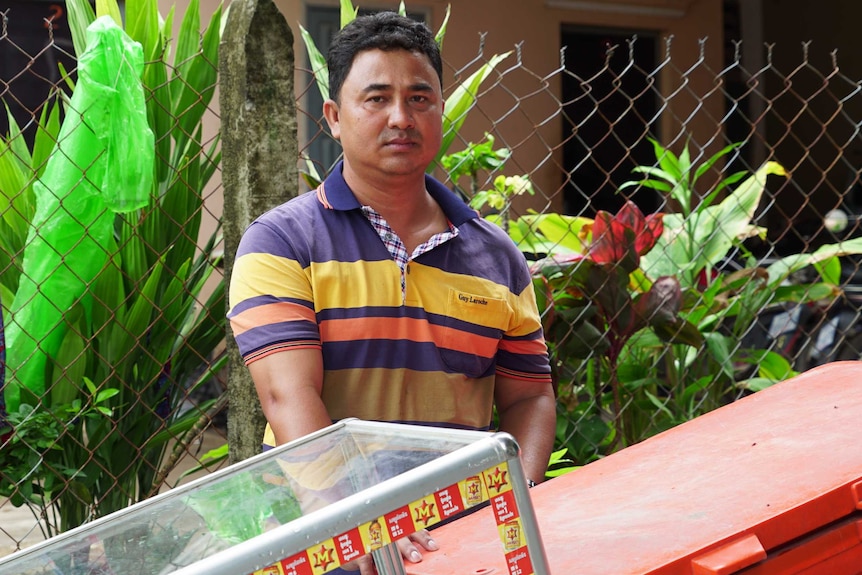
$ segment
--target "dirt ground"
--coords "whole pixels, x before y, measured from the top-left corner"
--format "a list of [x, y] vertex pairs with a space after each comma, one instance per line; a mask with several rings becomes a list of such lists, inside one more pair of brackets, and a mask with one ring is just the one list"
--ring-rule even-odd
[[[35, 518], [29, 509], [25, 507], [16, 508], [6, 499], [0, 499], [0, 557], [4, 557], [18, 550], [23, 549], [43, 540], [43, 536]], [[193, 452], [199, 457], [208, 451], [222, 445], [226, 442], [224, 431], [212, 430], [204, 433], [202, 440], [194, 447]], [[182, 472], [198, 464], [197, 459], [187, 454], [168, 478], [169, 485], [175, 485]], [[199, 472], [186, 477], [182, 481], [187, 482], [205, 473]]]

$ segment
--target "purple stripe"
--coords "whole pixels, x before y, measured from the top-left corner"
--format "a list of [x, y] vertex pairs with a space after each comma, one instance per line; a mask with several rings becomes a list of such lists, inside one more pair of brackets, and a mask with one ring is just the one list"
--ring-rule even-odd
[[[278, 323], [268, 324], [253, 328], [241, 334], [235, 338], [238, 346], [244, 357], [252, 354], [261, 349], [282, 343], [294, 341], [319, 340], [320, 336], [316, 324], [309, 322], [289, 322], [289, 324], [280, 322]], [[284, 336], [289, 333], [289, 337]]]
[[319, 321], [346, 319], [379, 318], [395, 318], [404, 317], [414, 319], [423, 319], [432, 314], [428, 314], [421, 308], [404, 306], [400, 307], [382, 306], [367, 306], [358, 308], [330, 308], [321, 310], [317, 316]]
[[543, 330], [540, 328], [530, 333], [522, 336], [503, 336], [503, 339], [510, 341], [532, 341], [544, 338]]
[[[495, 363], [493, 358], [481, 358], [465, 352], [440, 348], [431, 343], [425, 342], [419, 343], [406, 340], [365, 340], [353, 342], [323, 342], [324, 369], [331, 370], [372, 368], [393, 369], [405, 369], [423, 372], [463, 373], [473, 378], [488, 377], [495, 372]], [[366, 358], [364, 363], [361, 358]]]
[[266, 213], [248, 227], [242, 238], [236, 257], [256, 253], [263, 253], [295, 260], [304, 268], [315, 262], [339, 261], [343, 262], [391, 260], [391, 256], [368, 220], [360, 210], [342, 212], [327, 210], [317, 202], [316, 197], [308, 198], [303, 195]]
[[510, 352], [502, 350], [498, 350], [497, 355], [497, 362], [500, 366], [513, 371], [538, 374], [544, 375], [550, 373], [550, 365], [549, 367], [547, 356], [543, 354], [539, 355], [532, 355], [514, 354]]
[[[459, 235], [437, 248], [417, 257], [416, 261], [428, 266], [437, 268], [452, 274], [475, 276], [507, 287], [511, 293], [518, 295], [530, 284], [531, 280], [525, 258], [507, 235], [495, 225], [484, 220], [478, 219], [465, 222], [459, 229]], [[476, 250], [476, 246], [486, 246], [485, 250]]]
[[227, 317], [231, 318], [236, 316], [247, 310], [263, 305], [278, 303], [292, 303], [300, 305], [313, 310], [313, 303], [304, 300], [293, 298], [280, 298], [269, 295], [263, 295], [253, 297], [242, 301], [235, 305]]

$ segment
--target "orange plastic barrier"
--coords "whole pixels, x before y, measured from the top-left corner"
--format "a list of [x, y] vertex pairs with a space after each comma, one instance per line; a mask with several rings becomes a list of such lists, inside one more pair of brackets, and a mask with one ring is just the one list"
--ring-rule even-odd
[[[779, 574], [831, 575], [862, 574], [862, 362], [840, 362], [822, 366], [708, 414], [530, 490], [550, 566], [553, 574], [599, 575], [652, 574], [721, 575], [737, 574], [754, 575]], [[519, 575], [508, 570], [492, 513], [481, 511], [432, 532], [441, 549], [425, 555], [421, 563], [407, 566], [411, 575]]]

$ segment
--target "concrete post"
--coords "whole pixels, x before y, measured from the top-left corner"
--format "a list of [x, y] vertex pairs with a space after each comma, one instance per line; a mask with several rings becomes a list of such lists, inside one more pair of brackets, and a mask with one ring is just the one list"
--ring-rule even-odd
[[[293, 34], [285, 19], [271, 0], [234, 0], [230, 6], [220, 50], [220, 94], [224, 207], [223, 225], [225, 245], [225, 280], [229, 285], [236, 249], [243, 231], [256, 216], [298, 194], [298, 152], [294, 81]], [[243, 364], [229, 327], [226, 341], [230, 364], [228, 384], [229, 404], [228, 436], [231, 463], [244, 459], [259, 452], [265, 422], [250, 374]]]

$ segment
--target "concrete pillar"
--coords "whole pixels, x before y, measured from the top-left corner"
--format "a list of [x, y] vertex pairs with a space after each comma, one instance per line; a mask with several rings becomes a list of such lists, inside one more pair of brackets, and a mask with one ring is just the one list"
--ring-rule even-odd
[[[294, 82], [293, 34], [285, 19], [271, 0], [234, 0], [230, 6], [220, 49], [220, 92], [224, 205], [225, 281], [230, 282], [236, 249], [243, 231], [255, 217], [298, 194], [297, 158], [298, 153]], [[229, 405], [228, 437], [231, 463], [239, 461], [259, 452], [265, 422], [250, 374], [243, 364], [233, 337], [228, 328], [227, 347], [230, 363], [228, 383]]]

